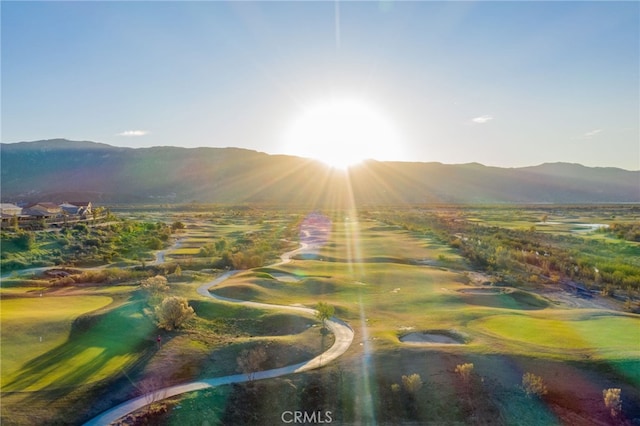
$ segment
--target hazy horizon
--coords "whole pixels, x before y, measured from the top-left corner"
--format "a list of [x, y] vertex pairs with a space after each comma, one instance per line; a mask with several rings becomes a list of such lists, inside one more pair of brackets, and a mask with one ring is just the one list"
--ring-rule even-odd
[[[295, 157], [306, 158], [312, 160], [319, 160], [312, 158], [293, 154], [277, 153], [270, 153], [256, 149], [234, 146], [190, 146], [168, 145], [163, 145], [143, 146], [135, 147], [123, 145], [119, 145], [97, 141], [83, 140], [72, 140], [64, 138], [50, 138], [50, 139], [27, 141], [20, 141], [0, 142], [4, 144], [34, 143], [46, 141], [54, 141], [63, 140], [71, 142], [86, 143], [91, 143], [107, 145], [115, 148], [138, 149], [167, 148], [198, 149], [202, 148], [223, 149], [241, 149], [266, 154], [272, 156], [282, 155]], [[439, 161], [399, 160], [378, 160], [368, 157], [365, 161], [371, 160], [384, 162], [387, 161], [393, 162], [418, 163], [437, 163], [445, 165], [456, 165], [479, 164], [486, 167], [495, 167], [508, 169], [512, 168], [514, 169], [540, 166], [546, 164], [573, 164], [586, 167], [595, 168], [614, 168], [634, 172], [639, 172], [640, 168], [636, 169], [626, 169], [621, 167], [611, 166], [589, 166], [578, 162], [560, 161], [548, 161], [540, 163], [517, 166], [494, 166], [481, 163], [477, 161], [470, 161], [462, 163], [447, 163]]]
[[237, 147], [261, 152], [324, 159], [345, 156], [351, 163], [368, 156], [380, 161], [440, 162], [446, 164], [480, 163], [487, 166], [522, 167], [558, 162], [640, 171], [640, 40], [640, 3], [631, 2], [218, 2], [2, 2], [2, 143], [61, 138], [135, 148], [156, 146], [203, 147]]

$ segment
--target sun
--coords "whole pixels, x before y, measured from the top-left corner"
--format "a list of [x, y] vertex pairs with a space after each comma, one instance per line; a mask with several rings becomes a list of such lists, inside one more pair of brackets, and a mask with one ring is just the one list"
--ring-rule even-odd
[[389, 115], [367, 102], [349, 98], [322, 101], [309, 106], [292, 122], [285, 135], [285, 149], [288, 154], [311, 158], [321, 161], [334, 168], [345, 169], [366, 159], [387, 160], [398, 160], [402, 155], [402, 148], [399, 135]]

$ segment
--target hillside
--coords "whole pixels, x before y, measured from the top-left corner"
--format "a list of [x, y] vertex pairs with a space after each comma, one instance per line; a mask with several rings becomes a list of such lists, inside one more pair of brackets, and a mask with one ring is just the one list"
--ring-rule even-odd
[[476, 163], [453, 165], [434, 163], [386, 162], [369, 161], [351, 169], [348, 176], [339, 171], [332, 171], [320, 163], [292, 156], [272, 155], [239, 148], [194, 148], [162, 147], [131, 149], [90, 142], [79, 142], [58, 139], [43, 141], [0, 144], [2, 202], [12, 202], [40, 200], [55, 201], [88, 199], [98, 203], [134, 202], [145, 203], [189, 202], [193, 201], [223, 203], [259, 202], [263, 203], [315, 205], [337, 205], [352, 199], [359, 204], [442, 203], [585, 203], [640, 202], [640, 172], [611, 168], [594, 168], [565, 163], [545, 164], [533, 167], [511, 168], [488, 167]]

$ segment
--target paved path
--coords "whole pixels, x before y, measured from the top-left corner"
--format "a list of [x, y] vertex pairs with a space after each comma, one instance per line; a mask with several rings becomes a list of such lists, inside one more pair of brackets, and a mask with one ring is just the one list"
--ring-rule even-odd
[[179, 249], [182, 245], [182, 241], [185, 237], [181, 237], [176, 239], [174, 243], [169, 247], [163, 250], [160, 250], [155, 253], [155, 257], [154, 261], [151, 262], [150, 265], [158, 265], [166, 262], [165, 261], [166, 253], [172, 250]]
[[[206, 379], [160, 389], [154, 392], [124, 402], [104, 412], [86, 423], [85, 426], [94, 425], [107, 425], [126, 415], [139, 409], [153, 402], [184, 393], [222, 385], [245, 382], [249, 380], [247, 373]], [[353, 331], [345, 322], [333, 317], [325, 323], [335, 336], [334, 344], [326, 351], [318, 356], [308, 361], [275, 369], [256, 372], [252, 375], [254, 380], [268, 379], [315, 369], [327, 364], [342, 355], [352, 343], [354, 335]], [[299, 306], [276, 305], [232, 299], [214, 295], [208, 290], [241, 271], [229, 271], [209, 282], [204, 284], [197, 289], [198, 294], [221, 301], [240, 304], [252, 307], [285, 310], [308, 314], [315, 314], [315, 310]], [[292, 255], [309, 247], [305, 243], [298, 249], [281, 255], [281, 261], [271, 266], [275, 266], [290, 262]]]

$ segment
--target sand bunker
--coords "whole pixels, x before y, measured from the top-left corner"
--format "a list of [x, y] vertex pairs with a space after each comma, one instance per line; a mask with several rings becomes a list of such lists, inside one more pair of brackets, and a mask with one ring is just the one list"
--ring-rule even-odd
[[271, 275], [276, 279], [283, 282], [297, 282], [301, 281], [301, 278], [297, 276], [291, 274], [281, 273], [272, 273]]
[[451, 335], [444, 334], [431, 332], [415, 332], [403, 336], [399, 339], [401, 342], [409, 344], [452, 344], [457, 345], [465, 343], [462, 338]]
[[459, 292], [467, 294], [480, 295], [494, 295], [511, 293], [513, 290], [508, 288], [490, 287], [477, 287], [475, 288], [467, 288], [458, 290]]

